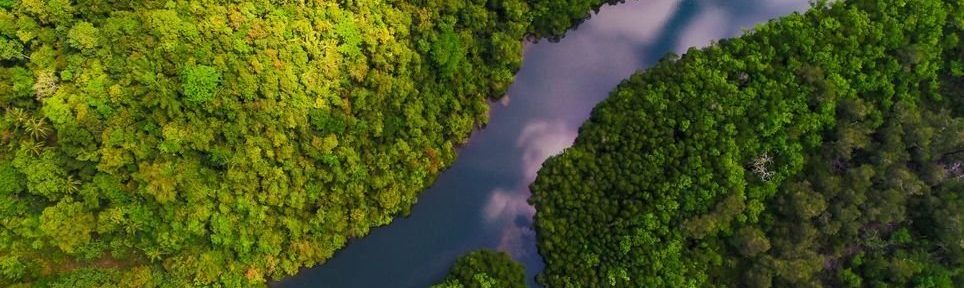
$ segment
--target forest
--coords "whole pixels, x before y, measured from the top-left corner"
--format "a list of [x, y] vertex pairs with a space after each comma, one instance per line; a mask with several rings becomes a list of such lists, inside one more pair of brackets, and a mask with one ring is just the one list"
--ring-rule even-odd
[[[452, 163], [471, 132], [487, 124], [490, 101], [503, 97], [521, 66], [524, 41], [559, 41], [601, 7], [624, 0], [292, 0], [0, 0], [0, 287], [257, 287], [327, 261], [349, 242], [410, 213], [419, 196]], [[664, 59], [621, 83], [592, 113], [573, 146], [544, 164], [531, 188], [539, 250], [547, 265], [536, 281], [548, 287], [964, 287], [964, 43], [964, 3], [958, 0], [815, 0], [814, 7], [748, 30], [745, 35]], [[525, 268], [503, 252], [479, 249], [459, 258], [435, 287], [525, 287]]]
[[348, 241], [409, 212], [417, 197], [455, 159], [455, 150], [473, 130], [487, 122], [488, 101], [502, 96], [520, 66], [524, 39], [556, 39], [604, 2], [600, 0], [535, 1], [507, 0], [268, 1], [184, 0], [0, 0], [0, 287], [114, 287], [257, 286], [327, 260]]
[[703, 49], [691, 49], [681, 56], [669, 55], [654, 66], [625, 80], [594, 110], [571, 148], [547, 160], [532, 187], [539, 250], [547, 264], [537, 281], [551, 287], [964, 287], [964, 84], [964, 18], [962, 2], [954, 0], [891, 1], [887, 0], [853, 0], [849, 1], [817, 1], [811, 11], [786, 16], [749, 30], [742, 37], [722, 40]]

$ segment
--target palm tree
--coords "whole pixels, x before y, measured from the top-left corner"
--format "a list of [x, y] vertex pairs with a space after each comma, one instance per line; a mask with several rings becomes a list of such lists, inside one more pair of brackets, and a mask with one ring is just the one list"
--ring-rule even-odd
[[38, 156], [42, 154], [44, 151], [44, 147], [43, 143], [30, 141], [24, 145], [31, 152]]
[[48, 130], [46, 124], [42, 118], [36, 118], [31, 120], [30, 120], [25, 123], [24, 127], [29, 134], [35, 139], [40, 139], [47, 136]]
[[7, 111], [12, 119], [19, 124], [22, 125], [31, 118], [29, 116], [23, 109], [19, 108], [12, 108], [7, 110]]
[[74, 179], [73, 175], [68, 175], [66, 179], [65, 180], [65, 191], [68, 193], [74, 193], [79, 191], [82, 182], [77, 179]]

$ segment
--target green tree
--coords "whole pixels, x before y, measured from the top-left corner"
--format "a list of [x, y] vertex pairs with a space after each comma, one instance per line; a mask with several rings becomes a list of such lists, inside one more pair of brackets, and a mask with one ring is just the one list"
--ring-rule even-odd
[[24, 178], [12, 165], [7, 164], [5, 165], [0, 165], [0, 195], [5, 194], [17, 194], [21, 192], [25, 189]]
[[99, 34], [98, 29], [88, 22], [79, 22], [72, 27], [68, 33], [68, 41], [71, 46], [78, 49], [93, 49], [99, 44], [98, 35]]
[[46, 208], [41, 215], [40, 220], [40, 229], [51, 239], [52, 243], [62, 250], [67, 253], [72, 253], [77, 252], [80, 247], [90, 242], [95, 228], [95, 220], [93, 215], [84, 207], [82, 203], [72, 201], [68, 199], [64, 199], [53, 206]]
[[24, 47], [21, 43], [15, 40], [0, 36], [0, 60], [16, 60], [24, 58], [23, 51]]
[[197, 65], [184, 68], [181, 73], [182, 88], [182, 92], [188, 101], [195, 103], [203, 103], [211, 100], [214, 96], [221, 81], [221, 74], [214, 67], [203, 65]]

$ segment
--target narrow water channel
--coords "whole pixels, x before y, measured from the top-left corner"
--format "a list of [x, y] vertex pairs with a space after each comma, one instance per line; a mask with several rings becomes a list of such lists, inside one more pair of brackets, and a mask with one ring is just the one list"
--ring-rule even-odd
[[375, 229], [366, 237], [352, 241], [324, 265], [305, 270], [295, 276], [272, 284], [278, 287], [427, 287], [442, 278], [457, 257], [471, 250], [489, 248], [505, 251], [525, 265], [530, 287], [537, 287], [534, 277], [544, 265], [536, 249], [532, 220], [534, 209], [526, 203], [529, 193], [528, 186], [544, 160], [569, 146], [594, 105], [606, 97], [609, 91], [635, 71], [647, 67], [669, 52], [681, 54], [689, 47], [706, 45], [715, 39], [734, 36], [758, 23], [796, 11], [804, 11], [809, 5], [807, 0], [641, 0], [604, 8], [559, 43], [542, 42], [528, 45], [523, 66], [504, 101], [492, 104], [491, 121], [487, 127], [474, 133], [453, 166], [442, 174], [430, 189], [422, 193], [410, 217], [397, 219], [390, 225]]

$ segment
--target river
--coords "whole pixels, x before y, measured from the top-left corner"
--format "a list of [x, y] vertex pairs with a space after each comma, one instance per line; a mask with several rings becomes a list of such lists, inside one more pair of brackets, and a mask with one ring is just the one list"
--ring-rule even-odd
[[571, 32], [559, 43], [541, 42], [527, 44], [524, 63], [508, 93], [508, 98], [492, 104], [490, 123], [483, 129], [475, 131], [451, 168], [443, 172], [431, 188], [423, 192], [409, 217], [397, 219], [390, 225], [372, 230], [370, 235], [352, 241], [325, 264], [304, 271], [294, 276], [271, 284], [277, 287], [427, 287], [441, 279], [458, 256], [478, 248], [490, 248], [505, 251], [525, 265], [529, 287], [537, 287], [533, 277], [545, 266], [536, 250], [532, 219], [535, 209], [527, 204], [528, 188], [544, 160], [571, 145], [581, 124], [587, 119], [591, 109], [623, 79], [655, 62], [669, 52], [684, 53], [688, 47], [706, 45], [716, 39], [735, 36], [758, 23], [809, 7], [808, 0], [641, 0], [602, 8], [599, 13]]

